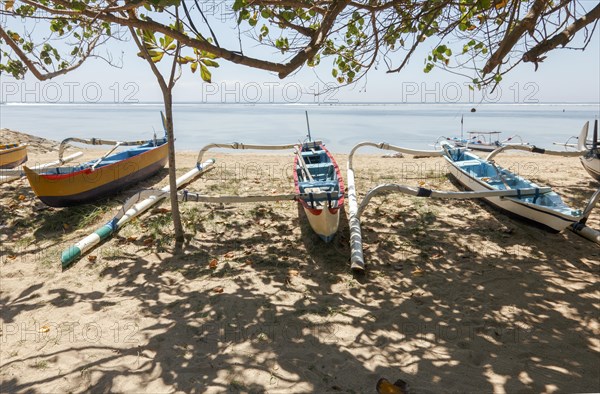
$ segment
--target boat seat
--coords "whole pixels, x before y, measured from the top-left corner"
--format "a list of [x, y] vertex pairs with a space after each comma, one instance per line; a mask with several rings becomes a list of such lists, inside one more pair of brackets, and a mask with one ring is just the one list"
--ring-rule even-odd
[[303, 159], [305, 159], [306, 164], [319, 164], [327, 157], [326, 152], [322, 151], [310, 152], [312, 151], [304, 151], [302, 152], [301, 153]]
[[324, 162], [320, 163], [306, 164], [307, 168], [311, 169], [312, 168], [318, 168], [333, 167], [333, 163], [329, 162]]
[[326, 152], [322, 150], [315, 150], [314, 152], [312, 151], [303, 151], [301, 152], [302, 156], [306, 156], [321, 155], [326, 155]]
[[305, 165], [313, 177], [317, 181], [325, 181], [333, 176], [334, 172], [334, 167], [332, 162], [326, 162], [328, 163], [309, 164]]
[[482, 164], [482, 162], [477, 160], [464, 160], [466, 161], [462, 161], [454, 162], [461, 167], [474, 166], [478, 166]]
[[327, 192], [336, 190], [338, 183], [334, 181], [315, 181], [313, 182], [309, 181], [307, 182], [299, 182], [299, 187], [301, 192], [305, 192], [307, 193], [314, 192], [312, 193], [321, 192]]

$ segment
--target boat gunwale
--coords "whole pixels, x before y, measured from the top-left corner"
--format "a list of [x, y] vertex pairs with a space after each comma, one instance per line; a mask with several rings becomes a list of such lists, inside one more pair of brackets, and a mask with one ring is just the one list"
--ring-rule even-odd
[[[93, 170], [89, 167], [76, 171], [65, 174], [60, 174], [38, 173], [37, 176], [42, 177], [46, 179], [55, 181], [62, 180], [76, 176], [82, 174], [89, 174], [93, 172], [104, 171], [110, 169], [114, 166], [122, 164], [134, 159], [138, 159], [144, 155], [151, 152], [168, 145], [167, 144], [168, 140], [164, 139], [164, 142], [159, 145], [151, 147], [147, 150], [139, 153], [133, 156], [120, 160], [114, 162], [97, 168]], [[119, 152], [112, 156], [114, 156], [129, 151], [137, 149], [140, 147], [153, 142], [153, 140], [149, 140], [148, 142], [135, 148], [130, 149]], [[67, 167], [56, 167], [53, 169], [65, 168]], [[108, 160], [110, 156], [109, 156], [103, 160]], [[77, 168], [72, 166], [71, 166], [71, 168]], [[87, 163], [94, 161], [92, 160]]]
[[15, 152], [24, 149], [28, 148], [28, 144], [19, 144], [15, 146], [8, 148], [3, 148], [15, 144], [2, 144], [4, 145], [0, 145], [0, 155], [2, 155]]

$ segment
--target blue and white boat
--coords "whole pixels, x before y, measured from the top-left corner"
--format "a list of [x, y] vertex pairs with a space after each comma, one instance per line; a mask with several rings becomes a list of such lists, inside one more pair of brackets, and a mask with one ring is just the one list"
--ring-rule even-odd
[[591, 141], [587, 142], [587, 127], [586, 130], [586, 136], [578, 138], [578, 146], [579, 150], [588, 150], [580, 159], [583, 166], [590, 175], [596, 180], [600, 182], [600, 143], [598, 133], [598, 121], [596, 118], [594, 125], [593, 137]]
[[[503, 197], [491, 196], [482, 198], [493, 206], [556, 232], [560, 232], [566, 228], [586, 220], [591, 210], [600, 197], [600, 193], [596, 192], [585, 210], [571, 208], [565, 204], [557, 193], [547, 189], [542, 191], [540, 186], [495, 164], [491, 159], [485, 160], [470, 152], [465, 148], [454, 147], [443, 141], [442, 146], [445, 151], [444, 157], [449, 164], [449, 172], [464, 188], [475, 191], [534, 189], [540, 190], [540, 193]], [[538, 148], [532, 147], [534, 151]]]

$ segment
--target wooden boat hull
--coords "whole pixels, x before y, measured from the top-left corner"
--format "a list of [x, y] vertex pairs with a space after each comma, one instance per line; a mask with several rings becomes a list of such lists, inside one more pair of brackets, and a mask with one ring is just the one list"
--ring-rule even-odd
[[17, 167], [21, 164], [25, 163], [28, 159], [27, 154], [27, 145], [9, 144], [11, 145], [0, 145], [0, 169], [9, 169]]
[[38, 198], [46, 204], [53, 207], [65, 207], [89, 203], [111, 195], [153, 175], [162, 169], [167, 163], [168, 146], [166, 142], [161, 145], [129, 158], [91, 170], [90, 168], [64, 174], [43, 173], [39, 174], [24, 166], [24, 170], [31, 186]]
[[[559, 232], [571, 225], [579, 221], [579, 214], [576, 210], [568, 214], [561, 212], [555, 209], [530, 202], [523, 199], [512, 197], [487, 197], [482, 200], [484, 200], [491, 205], [512, 215], [528, 221], [554, 232]], [[489, 184], [479, 179], [458, 166], [456, 162], [446, 156], [444, 156], [449, 164], [449, 172], [459, 183], [467, 189], [475, 191], [498, 190]], [[531, 187], [539, 187], [531, 183]]]
[[[315, 192], [337, 192], [337, 197], [327, 201], [312, 201], [309, 199], [300, 199], [299, 202], [302, 206], [311, 227], [316, 234], [325, 242], [330, 242], [338, 231], [339, 225], [340, 210], [344, 202], [344, 185], [342, 176], [339, 167], [330, 152], [322, 144], [318, 146], [318, 155], [312, 155], [310, 150], [304, 150], [306, 143], [303, 147], [302, 157], [305, 161], [318, 160], [320, 162], [308, 163], [309, 169], [316, 182], [303, 182], [300, 178], [301, 173], [299, 163], [299, 159], [296, 155], [294, 162], [294, 174], [295, 190], [297, 194]], [[320, 156], [317, 160], [316, 156]]]
[[600, 182], [600, 157], [596, 157], [595, 155], [586, 155], [581, 158], [581, 162], [583, 166], [586, 170], [596, 181]]
[[323, 209], [315, 210], [305, 207], [303, 207], [305, 213], [312, 229], [326, 243], [330, 242], [334, 237], [338, 230], [339, 224], [339, 208], [331, 209]]

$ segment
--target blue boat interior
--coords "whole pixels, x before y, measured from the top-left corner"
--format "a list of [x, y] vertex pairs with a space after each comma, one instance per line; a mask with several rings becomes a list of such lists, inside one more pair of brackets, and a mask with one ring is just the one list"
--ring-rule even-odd
[[[151, 140], [144, 144], [112, 154], [103, 159], [95, 168], [97, 169], [134, 157], [153, 149], [156, 147], [164, 145], [168, 140], [165, 138], [158, 138], [155, 145], [155, 140]], [[50, 175], [68, 174], [84, 170], [93, 166], [98, 159], [95, 159], [76, 166], [57, 167], [49, 169], [43, 172], [43, 174]]]
[[[321, 145], [310, 143], [304, 143], [300, 154], [306, 166], [297, 165], [296, 170], [299, 181], [299, 189], [300, 193], [305, 193], [310, 196], [305, 200], [307, 204], [314, 208], [322, 207], [325, 203], [331, 208], [337, 207], [340, 197], [340, 187], [335, 166], [331, 159]], [[328, 193], [326, 197], [317, 198], [312, 196], [315, 193]], [[312, 181], [305, 172], [305, 167], [312, 177]]]
[[[495, 166], [463, 148], [457, 148], [446, 146], [444, 148], [447, 155], [455, 164], [459, 168], [469, 176], [489, 185], [496, 190], [523, 189], [533, 189], [541, 187], [536, 184], [499, 166]], [[567, 215], [578, 216], [581, 214], [581, 210], [575, 210], [565, 204], [557, 193], [552, 191], [550, 192], [517, 197], [506, 197], [549, 208]]]

